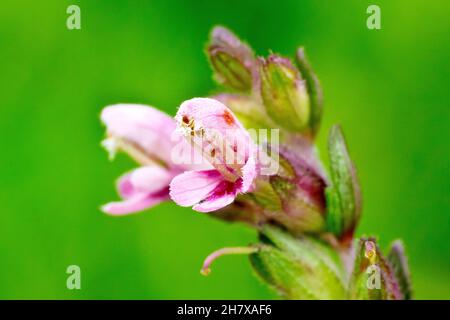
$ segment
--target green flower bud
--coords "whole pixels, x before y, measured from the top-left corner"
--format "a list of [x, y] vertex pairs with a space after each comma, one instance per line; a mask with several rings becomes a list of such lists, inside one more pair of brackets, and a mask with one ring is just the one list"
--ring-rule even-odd
[[210, 41], [207, 47], [206, 52], [214, 72], [214, 78], [218, 83], [231, 89], [243, 92], [251, 92], [253, 81], [253, 72], [255, 61], [252, 49], [226, 28], [218, 26], [212, 29]]
[[261, 94], [267, 113], [279, 126], [289, 131], [300, 132], [308, 128], [310, 117], [310, 101], [305, 82], [298, 71], [289, 60], [275, 55], [271, 55], [266, 59], [260, 58], [259, 63], [260, 86]]
[[337, 236], [341, 241], [347, 242], [351, 240], [356, 226], [359, 221], [361, 212], [361, 194], [359, 184], [354, 166], [350, 158], [342, 131], [338, 125], [332, 127], [329, 137], [328, 145], [328, 149], [330, 161], [330, 169], [332, 185], [326, 189], [327, 207], [327, 222], [328, 230]]
[[408, 300], [412, 299], [412, 288], [409, 269], [407, 259], [405, 253], [404, 247], [402, 241], [398, 240], [392, 243], [390, 251], [387, 258], [393, 270], [400, 287], [400, 290], [403, 296], [403, 299]]
[[336, 252], [326, 244], [309, 237], [295, 238], [287, 232], [267, 224], [261, 231], [260, 237], [263, 244], [258, 251], [250, 255], [251, 264], [260, 278], [287, 299], [344, 299], [346, 295], [342, 263]]
[[355, 258], [354, 267], [349, 287], [349, 298], [359, 300], [400, 300], [403, 298], [399, 289], [399, 285], [392, 268], [382, 254], [377, 245], [374, 238], [361, 238], [358, 243], [355, 253]]

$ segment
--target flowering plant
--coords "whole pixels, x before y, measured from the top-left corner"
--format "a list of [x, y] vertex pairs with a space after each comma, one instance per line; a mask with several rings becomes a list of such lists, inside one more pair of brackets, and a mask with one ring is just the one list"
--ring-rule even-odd
[[123, 215], [141, 211], [168, 200], [224, 220], [244, 222], [254, 227], [259, 233], [258, 243], [249, 246], [223, 248], [206, 257], [201, 272], [209, 274], [211, 264], [217, 257], [227, 254], [248, 254], [252, 266], [260, 278], [287, 299], [411, 299], [411, 288], [408, 269], [402, 243], [395, 241], [387, 256], [383, 256], [373, 237], [355, 238], [354, 234], [361, 215], [361, 192], [355, 168], [349, 154], [341, 128], [336, 126], [331, 127], [328, 143], [330, 168], [327, 175], [317, 154], [314, 144], [321, 120], [323, 102], [322, 89], [306, 58], [303, 48], [297, 50], [295, 62], [275, 54], [257, 58], [249, 46], [224, 27], [214, 27], [206, 51], [216, 80], [226, 92], [207, 98], [193, 98], [182, 103], [174, 119], [152, 107], [142, 105], [120, 104], [105, 107], [100, 117], [107, 129], [107, 138], [102, 142], [112, 158], [117, 151], [124, 151], [139, 164], [138, 168], [122, 176], [117, 184], [122, 201], [108, 203], [101, 208], [109, 215]]

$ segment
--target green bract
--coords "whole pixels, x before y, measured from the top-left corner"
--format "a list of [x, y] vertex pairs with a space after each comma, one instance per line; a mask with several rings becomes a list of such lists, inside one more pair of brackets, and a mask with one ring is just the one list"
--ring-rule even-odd
[[328, 187], [326, 192], [327, 200], [327, 219], [328, 229], [333, 233], [340, 238], [344, 238], [351, 239], [355, 228], [359, 220], [361, 212], [361, 197], [359, 184], [354, 166], [350, 158], [342, 131], [339, 126], [333, 126], [330, 132], [328, 144], [328, 148], [330, 163], [331, 186]]

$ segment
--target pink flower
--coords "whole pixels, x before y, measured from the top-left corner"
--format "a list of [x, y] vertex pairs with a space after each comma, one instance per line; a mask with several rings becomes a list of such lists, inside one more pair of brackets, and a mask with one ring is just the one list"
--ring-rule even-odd
[[117, 184], [119, 193], [123, 200], [122, 201], [112, 202], [102, 206], [102, 210], [106, 213], [113, 215], [122, 215], [141, 211], [169, 199], [169, 190], [168, 186], [174, 174], [168, 170], [157, 166], [146, 166], [134, 170], [120, 177]]
[[207, 98], [195, 98], [182, 103], [175, 118], [177, 123], [178, 129], [186, 138], [189, 143], [200, 151], [203, 156], [215, 169], [188, 171], [176, 176], [170, 184], [170, 195], [173, 201], [182, 206], [193, 206], [194, 210], [202, 212], [215, 211], [232, 203], [237, 195], [249, 191], [257, 174], [257, 169], [254, 155], [256, 148], [247, 132], [229, 109], [223, 104], [216, 100]]
[[182, 172], [193, 167], [189, 164], [185, 165], [179, 156], [174, 163], [174, 150], [178, 150], [182, 154], [187, 148], [192, 149], [185, 141], [181, 140], [181, 144], [173, 139], [172, 134], [176, 127], [175, 121], [171, 117], [160, 111], [149, 106], [133, 104], [118, 104], [103, 108], [101, 116], [102, 122], [106, 125], [108, 137], [102, 143], [109, 152], [112, 159], [118, 150], [124, 151], [139, 164], [142, 166], [122, 176], [117, 183], [118, 191], [123, 200], [106, 204], [101, 208], [104, 212], [113, 215], [122, 215], [144, 210], [170, 198], [169, 193], [169, 184], [173, 177]]

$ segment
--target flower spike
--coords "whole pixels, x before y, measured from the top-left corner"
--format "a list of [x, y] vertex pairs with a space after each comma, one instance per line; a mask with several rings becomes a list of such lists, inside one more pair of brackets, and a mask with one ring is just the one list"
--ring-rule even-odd
[[227, 221], [246, 223], [257, 230], [258, 244], [240, 247], [226, 247], [213, 252], [205, 258], [200, 273], [207, 276], [213, 262], [224, 255], [247, 254], [258, 277], [286, 299], [382, 299], [391, 300], [412, 299], [410, 274], [402, 242], [395, 241], [387, 256], [383, 255], [374, 237], [355, 239], [355, 231], [362, 213], [361, 196], [359, 181], [340, 126], [332, 126], [328, 140], [329, 175], [325, 172], [315, 144], [323, 112], [323, 93], [318, 79], [311, 67], [302, 47], [297, 50], [294, 63], [289, 59], [275, 54], [256, 58], [252, 49], [226, 28], [218, 26], [212, 30], [206, 51], [215, 79], [226, 91], [214, 92], [213, 98], [192, 98], [181, 103], [174, 119], [162, 112], [148, 106], [133, 104], [119, 104], [103, 108], [101, 119], [106, 126], [107, 137], [102, 143], [112, 160], [118, 151], [124, 152], [137, 162], [138, 167], [118, 178], [117, 187], [121, 200], [104, 205], [102, 209], [105, 213], [118, 216], [140, 211], [170, 199], [179, 205]]

